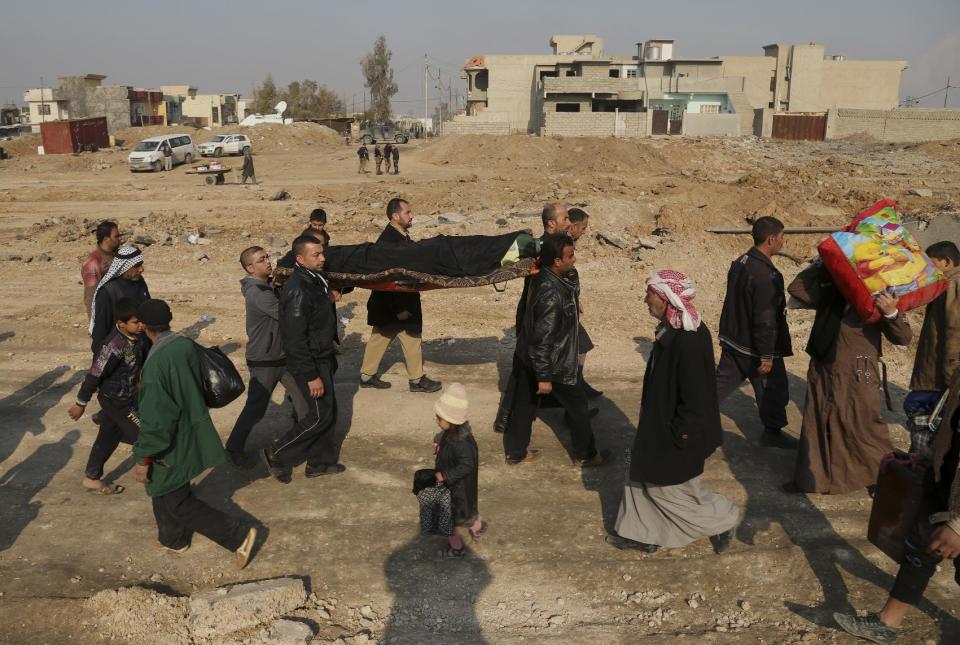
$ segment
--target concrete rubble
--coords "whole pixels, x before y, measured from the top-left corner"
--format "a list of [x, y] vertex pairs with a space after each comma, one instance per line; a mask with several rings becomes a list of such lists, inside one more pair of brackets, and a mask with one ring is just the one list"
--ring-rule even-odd
[[297, 609], [305, 604], [308, 595], [301, 578], [278, 578], [270, 580], [226, 586], [211, 591], [195, 594], [190, 597], [190, 609], [188, 620], [191, 633], [199, 637], [210, 637], [259, 625]]

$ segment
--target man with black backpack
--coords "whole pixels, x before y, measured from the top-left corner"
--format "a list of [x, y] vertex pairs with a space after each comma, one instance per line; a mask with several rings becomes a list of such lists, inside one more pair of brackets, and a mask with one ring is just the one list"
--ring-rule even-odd
[[240, 521], [208, 505], [193, 495], [191, 480], [206, 470], [225, 462], [225, 452], [211, 419], [204, 392], [199, 353], [194, 341], [170, 331], [172, 315], [167, 302], [151, 299], [140, 305], [137, 313], [153, 346], [143, 366], [138, 400], [142, 426], [132, 452], [138, 462], [133, 471], [135, 480], [146, 485], [146, 493], [152, 498], [160, 548], [181, 554], [190, 547], [192, 534], [198, 533], [235, 553], [235, 565], [242, 570], [249, 561], [257, 535], [256, 528], [243, 529]]

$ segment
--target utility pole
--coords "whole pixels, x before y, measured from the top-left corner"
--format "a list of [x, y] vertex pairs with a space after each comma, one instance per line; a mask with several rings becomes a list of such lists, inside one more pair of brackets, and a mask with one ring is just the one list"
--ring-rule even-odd
[[944, 108], [947, 108], [948, 101], [948, 97], [950, 86], [950, 77], [948, 76], [945, 90], [944, 103]]
[[40, 91], [41, 105], [40, 109], [41, 123], [45, 122], [44, 114], [45, 110], [44, 91], [44, 80], [42, 76], [40, 78]]
[[427, 61], [428, 57], [426, 53], [424, 55], [424, 122], [423, 126], [424, 136], [426, 139], [428, 118], [428, 63]]

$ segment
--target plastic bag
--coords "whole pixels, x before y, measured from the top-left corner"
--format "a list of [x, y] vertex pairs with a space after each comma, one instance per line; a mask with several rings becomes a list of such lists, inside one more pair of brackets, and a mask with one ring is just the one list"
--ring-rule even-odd
[[207, 347], [194, 343], [198, 353], [200, 364], [202, 385], [206, 404], [211, 408], [219, 408], [227, 405], [239, 397], [245, 391], [245, 385], [238, 371], [229, 358], [217, 347]]

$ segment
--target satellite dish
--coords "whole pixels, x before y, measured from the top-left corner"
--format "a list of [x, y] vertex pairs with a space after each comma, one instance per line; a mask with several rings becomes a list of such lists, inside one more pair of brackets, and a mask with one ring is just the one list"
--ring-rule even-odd
[[277, 103], [274, 107], [274, 110], [275, 108], [277, 114], [282, 114], [287, 108], [287, 104], [286, 102], [281, 100], [281, 101]]

